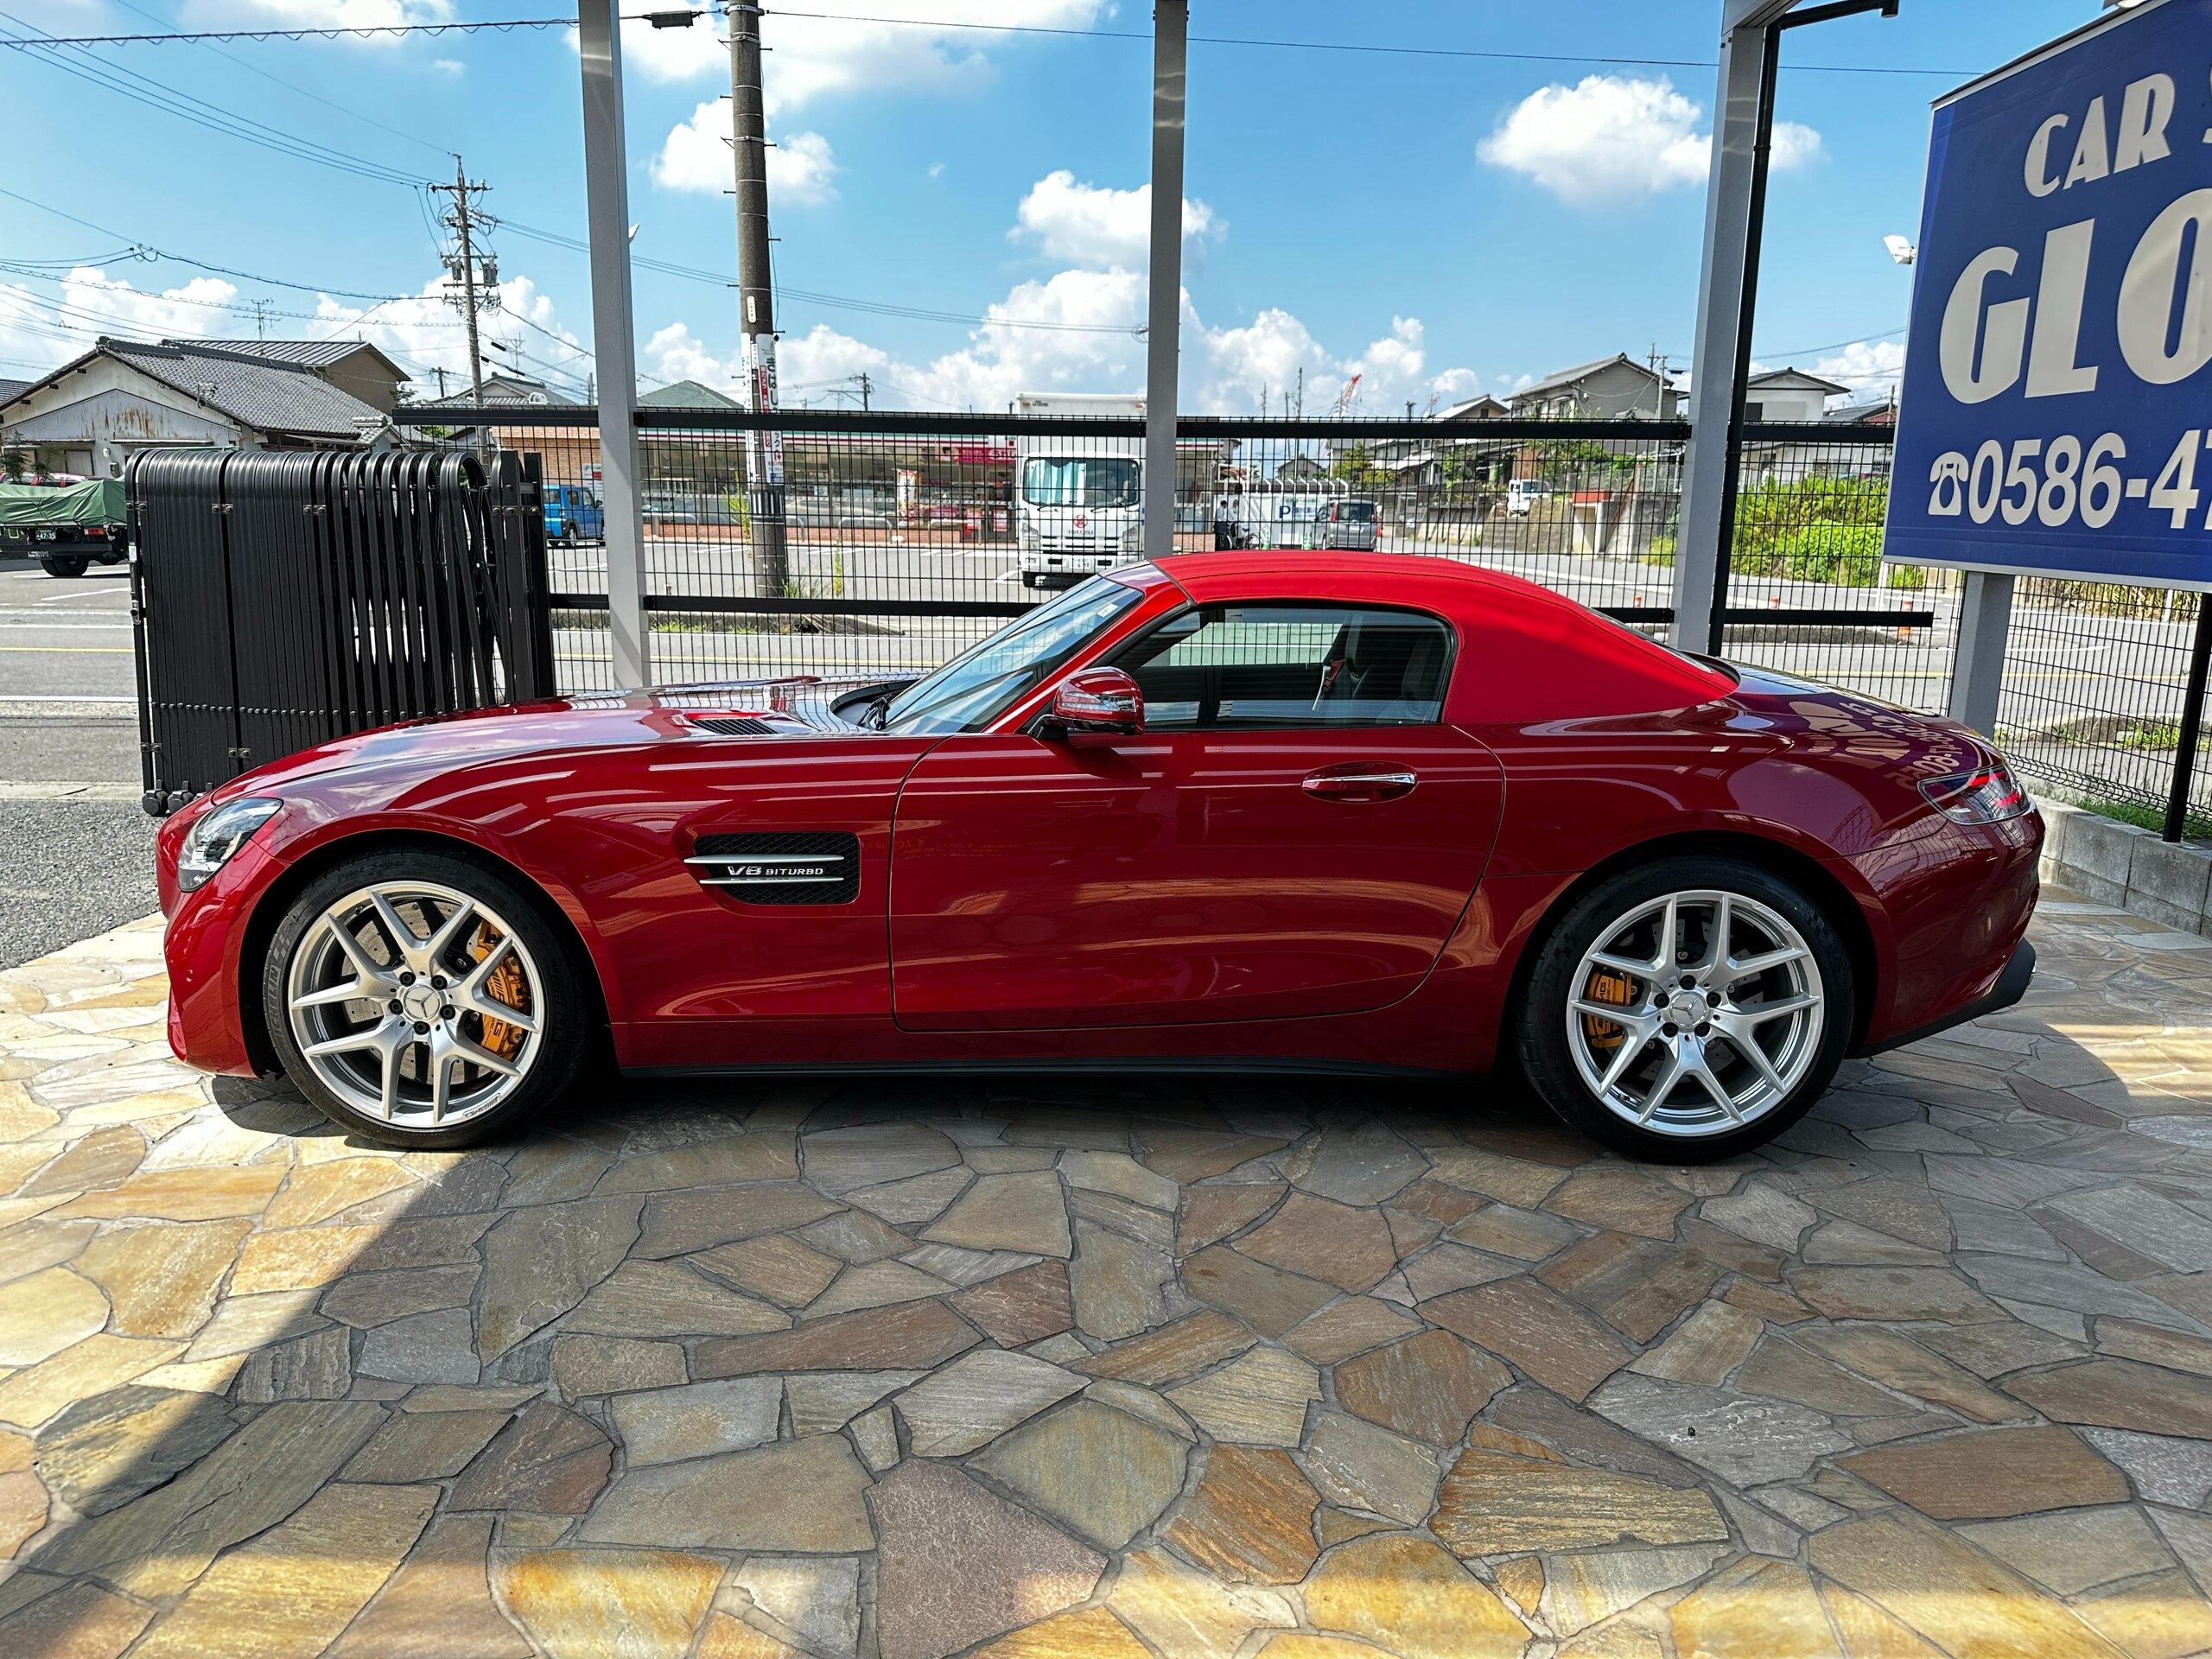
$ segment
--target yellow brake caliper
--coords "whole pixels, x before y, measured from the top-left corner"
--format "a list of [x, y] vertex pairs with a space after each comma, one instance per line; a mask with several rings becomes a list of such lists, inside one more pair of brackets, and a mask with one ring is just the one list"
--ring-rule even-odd
[[[511, 952], [486, 979], [483, 989], [488, 999], [524, 1013], [529, 1013], [526, 984], [518, 962]], [[525, 1033], [521, 1027], [490, 1017], [483, 1017], [481, 1040], [484, 1047], [505, 1059], [512, 1059], [522, 1046]], [[470, 947], [478, 962], [485, 960], [497, 942], [488, 925], [480, 923]]]
[[[1584, 1000], [1625, 1007], [1632, 1001], [1634, 994], [1632, 982], [1626, 976], [1600, 969], [1592, 972], [1586, 988]], [[1593, 1049], [1606, 1050], [1617, 1047], [1624, 1039], [1625, 1027], [1595, 1014], [1584, 1014], [1583, 1017], [1586, 1036]]]

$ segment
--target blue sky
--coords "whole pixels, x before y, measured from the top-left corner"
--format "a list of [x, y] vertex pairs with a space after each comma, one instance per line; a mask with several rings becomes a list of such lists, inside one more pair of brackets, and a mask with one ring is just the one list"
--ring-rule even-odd
[[[1415, 410], [1617, 352], [1689, 353], [1713, 71], [1581, 59], [1708, 60], [1719, 0], [1374, 0], [1357, 9], [1306, 0], [1193, 0], [1193, 35], [1556, 56], [1557, 61], [1193, 43], [1186, 216], [1184, 406], [1247, 413], [1304, 378], [1306, 411], [1324, 410], [1356, 372], [1361, 412]], [[589, 295], [583, 257], [525, 230], [583, 234], [576, 60], [565, 30], [359, 41], [106, 47], [58, 54], [0, 48], [0, 107], [10, 110], [4, 188], [85, 223], [0, 195], [0, 376], [28, 377], [82, 351], [95, 334], [371, 337], [432, 390], [465, 361], [456, 317], [430, 294], [442, 274], [420, 182], [450, 176], [456, 148], [506, 224], [493, 238], [510, 312], [493, 330], [533, 372], [580, 390], [588, 372]], [[1149, 8], [1135, 0], [797, 0], [765, 18], [775, 155], [771, 197], [784, 288], [950, 317], [944, 321], [787, 296], [780, 315], [789, 402], [839, 397], [866, 371], [880, 406], [1001, 408], [1015, 390], [1134, 391], [1142, 383], [1142, 184], [1147, 168]], [[1852, 19], [1798, 32], [1788, 41], [1756, 350], [1763, 363], [1821, 365], [1871, 395], [1895, 377], [1910, 288], [1879, 238], [1916, 227], [1929, 99], [1955, 82], [1942, 74], [1830, 73], [1814, 65], [1978, 72], [2095, 16], [2095, 0], [1905, 0], [1898, 20]], [[683, 31], [626, 30], [632, 204], [639, 257], [721, 274], [734, 265], [717, 18]], [[0, 34], [54, 35], [557, 15], [555, 0], [0, 0]], [[639, 268], [635, 327], [648, 378], [727, 381], [737, 346], [734, 304], [715, 283]], [[148, 77], [196, 113], [322, 157], [283, 154], [157, 108]], [[1014, 22], [1076, 33], [999, 32], [951, 25]], [[128, 257], [134, 244], [200, 263]], [[800, 12], [919, 19], [912, 27]]]

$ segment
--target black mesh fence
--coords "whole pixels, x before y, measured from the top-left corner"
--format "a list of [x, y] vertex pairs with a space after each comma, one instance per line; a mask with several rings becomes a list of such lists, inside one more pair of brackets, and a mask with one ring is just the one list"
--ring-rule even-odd
[[[2060, 799], [2088, 803], [2150, 826], [2162, 817], [2173, 785], [2191, 642], [2202, 594], [2175, 589], [2036, 578], [2017, 583], [1997, 735], [2012, 762], [2045, 792]], [[2212, 836], [2212, 784], [2200, 765], [2191, 783], [2185, 833]]]
[[[655, 679], [665, 683], [785, 673], [899, 673], [933, 667], [1058, 587], [1141, 556], [1142, 425], [1137, 419], [791, 411], [772, 423], [785, 480], [779, 534], [767, 498], [747, 492], [748, 452], [762, 423], [739, 410], [640, 410], [645, 579]], [[1179, 424], [1174, 510], [1179, 551], [1236, 547], [1384, 551], [1452, 558], [1514, 573], [1654, 631], [1669, 623], [1686, 424], [1661, 422], [1276, 420], [1185, 416]], [[1957, 611], [1948, 575], [1885, 564], [1878, 556], [1891, 433], [1886, 423], [1751, 429], [1725, 640], [1732, 654], [1925, 708], [1942, 702]], [[424, 440], [539, 453], [548, 485], [595, 488], [599, 464], [594, 410], [536, 408], [491, 413], [480, 429], [453, 426], [453, 411], [407, 416]], [[571, 539], [552, 524], [558, 654], [566, 684], [606, 686], [604, 556], [586, 527]]]

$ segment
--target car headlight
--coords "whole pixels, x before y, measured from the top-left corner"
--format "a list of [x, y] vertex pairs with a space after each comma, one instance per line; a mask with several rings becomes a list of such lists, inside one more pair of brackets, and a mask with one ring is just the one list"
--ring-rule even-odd
[[1144, 543], [1143, 526], [1140, 524], [1125, 530], [1121, 539], [1122, 551], [1127, 555], [1137, 555], [1142, 552]]
[[276, 798], [248, 797], [232, 801], [205, 813], [189, 828], [181, 849], [177, 866], [178, 891], [189, 893], [212, 878], [246, 841], [281, 810], [282, 802]]
[[1918, 788], [1929, 804], [1953, 822], [1964, 824], [1990, 824], [2020, 816], [2030, 810], [2030, 800], [2003, 762], [1920, 782]]

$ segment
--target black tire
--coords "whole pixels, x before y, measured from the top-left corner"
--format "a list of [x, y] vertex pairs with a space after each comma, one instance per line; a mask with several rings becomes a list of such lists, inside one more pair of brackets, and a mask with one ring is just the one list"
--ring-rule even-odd
[[1026, 589], [1035, 589], [1046, 586], [1046, 578], [1040, 573], [1024, 571], [1021, 575], [1021, 583]]
[[48, 576], [65, 579], [78, 579], [86, 575], [90, 561], [86, 555], [48, 555], [41, 556], [40, 563]]
[[[455, 852], [391, 847], [362, 854], [324, 873], [297, 896], [277, 924], [262, 964], [260, 992], [267, 1031], [286, 1074], [310, 1103], [347, 1132], [383, 1145], [423, 1148], [456, 1147], [496, 1139], [546, 1114], [578, 1079], [603, 1036], [602, 1006], [589, 963], [548, 898], [492, 862]], [[511, 1092], [479, 1115], [455, 1124], [431, 1127], [389, 1122], [357, 1109], [325, 1084], [302, 1052], [289, 1014], [287, 986], [293, 960], [318, 918], [348, 894], [378, 882], [429, 882], [459, 892], [505, 919], [536, 965], [543, 991], [538, 1039], [524, 1074]]]
[[[1516, 1014], [1516, 1049], [1524, 1073], [1539, 1096], [1567, 1122], [1626, 1156], [1663, 1165], [1701, 1164], [1726, 1159], [1767, 1141], [1798, 1121], [1827, 1089], [1843, 1058], [1853, 1028], [1858, 991], [1848, 952], [1829, 916], [1796, 886], [1758, 866], [1724, 856], [1672, 856], [1615, 874], [1580, 897], [1550, 925], [1539, 947]], [[1641, 1127], [1605, 1103], [1576, 1063], [1569, 1027], [1573, 982], [1588, 951], [1599, 947], [1618, 920], [1669, 894], [1714, 892], [1739, 896], [1776, 912], [1798, 933], [1817, 973], [1821, 1001], [1818, 1030], [1802, 1039], [1808, 1062], [1785, 1094], [1739, 1126], [1667, 1134]]]

